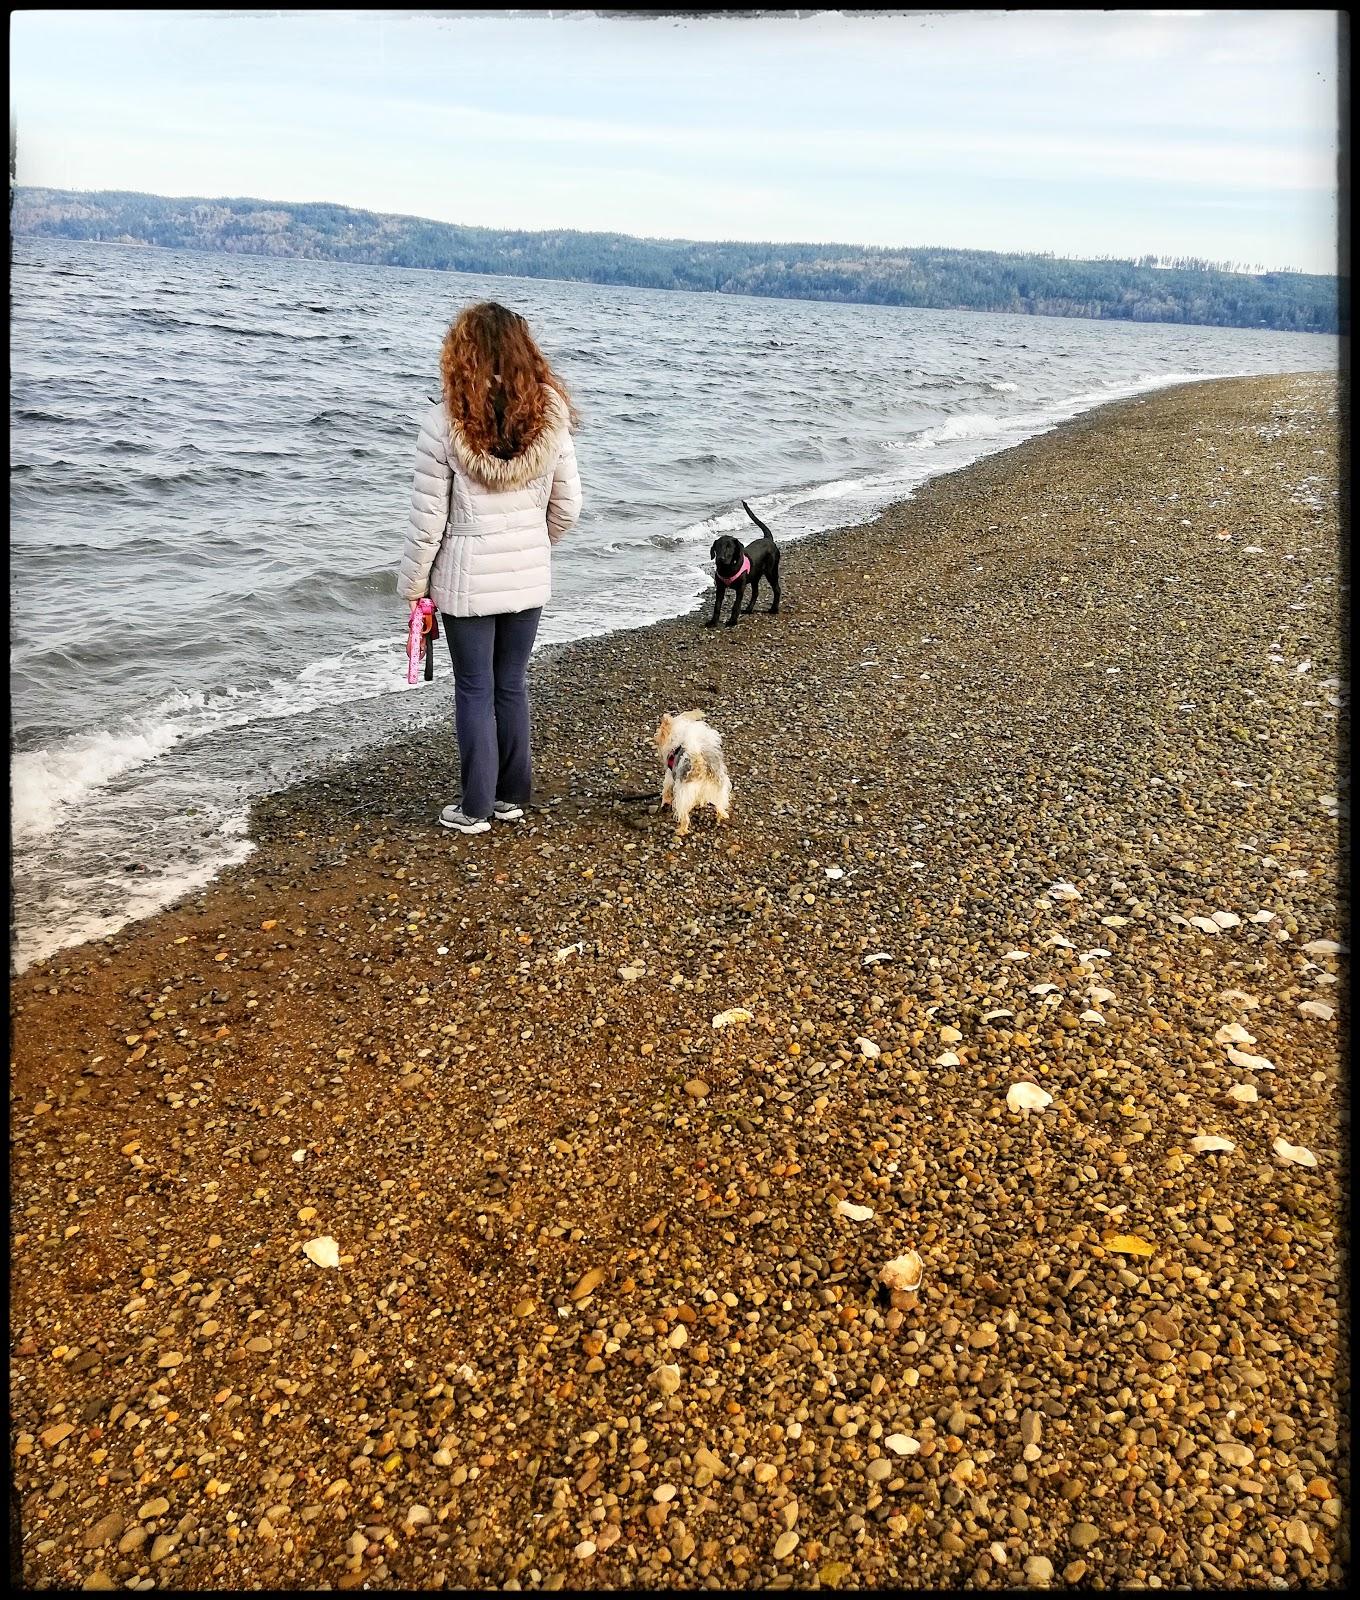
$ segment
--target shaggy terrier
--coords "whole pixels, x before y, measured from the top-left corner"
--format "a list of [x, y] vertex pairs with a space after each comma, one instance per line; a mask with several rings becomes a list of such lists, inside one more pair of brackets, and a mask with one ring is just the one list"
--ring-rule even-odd
[[684, 714], [668, 713], [663, 716], [654, 735], [654, 744], [665, 766], [661, 800], [662, 807], [671, 806], [676, 823], [675, 837], [682, 837], [688, 832], [690, 811], [697, 805], [713, 805], [718, 824], [725, 824], [730, 816], [731, 786], [723, 754], [721, 734], [706, 722], [702, 713], [696, 710]]

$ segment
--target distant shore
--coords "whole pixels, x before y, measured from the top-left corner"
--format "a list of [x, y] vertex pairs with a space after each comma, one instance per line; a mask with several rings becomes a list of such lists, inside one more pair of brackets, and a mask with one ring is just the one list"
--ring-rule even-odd
[[[1335, 380], [1300, 374], [1199, 383], [1110, 405], [924, 487], [867, 525], [808, 538], [785, 553], [785, 609], [712, 632], [690, 616], [552, 649], [534, 664], [537, 800], [524, 823], [465, 840], [432, 825], [456, 774], [450, 715], [257, 804], [254, 857], [178, 908], [33, 966], [12, 984], [11, 1415], [25, 1582], [35, 1586], [230, 1588], [977, 1586], [1128, 1583], [1230, 1588], [1338, 1583], [1349, 1489], [1341, 1324], [1338, 806], [1341, 667]], [[659, 782], [647, 738], [661, 711], [694, 706], [724, 732], [734, 783], [733, 827], [673, 845], [668, 819], [625, 795]], [[920, 1296], [885, 1298], [877, 1269], [910, 1248], [925, 1262]], [[1024, 1080], [1052, 1096], [1046, 1111], [1009, 1111], [1007, 1090]], [[334, 1238], [340, 1267], [313, 1266], [301, 1246]]]
[[11, 190], [12, 235], [53, 242], [116, 243], [234, 255], [466, 273], [659, 290], [900, 307], [1337, 334], [1341, 325], [1336, 275], [1257, 270], [1195, 258], [1077, 259], [1046, 254], [932, 247], [874, 247], [829, 243], [662, 239], [556, 229], [533, 231], [488, 228], [321, 203], [272, 202], [245, 198], [172, 197], [111, 191], [74, 191], [22, 186]]

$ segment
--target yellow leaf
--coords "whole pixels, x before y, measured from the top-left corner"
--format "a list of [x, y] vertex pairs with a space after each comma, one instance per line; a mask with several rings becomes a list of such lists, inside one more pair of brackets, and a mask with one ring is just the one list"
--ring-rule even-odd
[[1155, 1246], [1137, 1235], [1117, 1235], [1106, 1235], [1104, 1242], [1107, 1248], [1118, 1252], [1141, 1257], [1149, 1257], [1155, 1253]]

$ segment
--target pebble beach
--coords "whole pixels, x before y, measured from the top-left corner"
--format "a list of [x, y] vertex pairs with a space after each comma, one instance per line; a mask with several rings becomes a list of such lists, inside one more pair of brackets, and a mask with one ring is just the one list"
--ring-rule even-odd
[[[464, 839], [432, 824], [457, 787], [447, 657], [437, 668], [449, 715], [258, 804], [252, 858], [179, 906], [24, 971], [11, 995], [11, 1456], [25, 1584], [86, 1589], [1332, 1587], [1347, 1569], [1349, 1312], [1341, 1247], [1347, 935], [1337, 847], [1346, 816], [1336, 380], [1322, 374], [1200, 382], [1108, 406], [929, 485], [870, 524], [805, 539], [784, 552], [782, 613], [705, 631], [701, 613], [544, 651], [532, 668], [538, 796], [522, 823]], [[650, 735], [662, 711], [695, 707], [723, 732], [735, 796], [729, 829], [698, 812], [687, 840], [642, 793], [660, 786]]]

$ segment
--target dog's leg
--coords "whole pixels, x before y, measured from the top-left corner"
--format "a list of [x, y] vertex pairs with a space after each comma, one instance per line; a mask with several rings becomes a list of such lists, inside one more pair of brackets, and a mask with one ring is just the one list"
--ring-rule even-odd
[[671, 805], [674, 784], [672, 772], [668, 769], [663, 780], [660, 804], [663, 809]]
[[777, 554], [769, 572], [769, 580], [773, 593], [773, 600], [770, 610], [770, 614], [778, 614], [780, 602], [779, 563], [779, 558]]
[[728, 628], [736, 625], [742, 609], [742, 601], [746, 584], [743, 582], [735, 585], [735, 602], [727, 623]]
[[754, 610], [759, 589], [760, 581], [759, 575], [753, 571], [751, 581], [748, 586], [749, 594], [745, 608], [746, 612], [750, 613]]
[[719, 825], [725, 825], [729, 822], [731, 807], [731, 786], [730, 779], [724, 774], [715, 803], [716, 818]]
[[689, 832], [689, 819], [694, 800], [694, 790], [692, 785], [682, 783], [673, 794], [673, 812], [676, 820], [675, 837], [683, 837]]
[[715, 583], [715, 596], [713, 612], [711, 616], [705, 624], [709, 628], [718, 626], [723, 602], [726, 590], [721, 583]]

